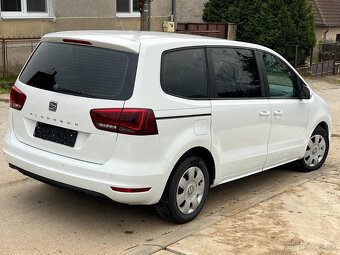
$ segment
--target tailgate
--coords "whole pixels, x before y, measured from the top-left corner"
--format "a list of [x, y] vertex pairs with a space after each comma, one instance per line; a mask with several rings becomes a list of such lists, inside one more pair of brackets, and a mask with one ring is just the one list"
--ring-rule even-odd
[[[52, 92], [24, 86], [17, 86], [21, 91], [25, 93], [27, 97], [25, 105], [21, 111], [12, 110], [12, 119], [14, 132], [18, 140], [24, 143], [43, 150], [68, 157], [95, 163], [104, 164], [112, 155], [117, 135], [118, 134], [96, 129], [92, 122], [90, 115], [90, 110], [94, 108], [123, 108], [124, 101], [115, 101], [92, 99], [90, 104], [87, 98], [79, 97]], [[69, 130], [73, 130], [77, 132], [77, 137], [74, 146], [70, 146], [33, 136], [38, 123], [44, 123]], [[50, 101], [57, 102], [57, 111], [53, 112], [49, 110]]]
[[112, 156], [117, 137], [116, 133], [97, 129], [93, 123], [89, 112], [93, 109], [114, 108], [123, 108], [125, 100], [132, 96], [138, 56], [139, 55], [115, 50], [69, 44], [47, 42], [43, 42], [31, 57], [16, 83], [16, 87], [27, 96], [22, 110], [11, 109], [14, 133], [19, 141], [34, 147], [56, 154], [93, 163], [103, 164]]

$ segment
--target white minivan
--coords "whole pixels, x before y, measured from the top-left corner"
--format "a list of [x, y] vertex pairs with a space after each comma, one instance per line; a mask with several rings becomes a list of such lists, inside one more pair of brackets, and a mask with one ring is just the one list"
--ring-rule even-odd
[[11, 91], [9, 127], [5, 138], [4, 155], [10, 166], [24, 174], [44, 182], [107, 197], [120, 203], [154, 205], [162, 217], [177, 223], [187, 222], [195, 218], [201, 210], [207, 197], [209, 188], [293, 161], [297, 161], [297, 168], [303, 171], [315, 170], [321, 167], [327, 157], [331, 132], [331, 120], [328, 106], [306, 83], [287, 61], [275, 52], [262, 46], [234, 41], [187, 35], [150, 32], [115, 31], [76, 31], [54, 33], [44, 36], [24, 67]]

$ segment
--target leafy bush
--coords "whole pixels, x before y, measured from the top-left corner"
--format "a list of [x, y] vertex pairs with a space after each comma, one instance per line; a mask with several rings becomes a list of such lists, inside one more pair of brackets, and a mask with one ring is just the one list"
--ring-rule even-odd
[[307, 0], [210, 0], [205, 5], [203, 16], [203, 20], [207, 22], [230, 22], [238, 24], [237, 37], [238, 40], [263, 45], [273, 49], [283, 55], [286, 59], [292, 63], [295, 61], [295, 45], [299, 46], [298, 64], [304, 64], [305, 60], [309, 56], [310, 50], [315, 44], [316, 40], [315, 38], [313, 16], [310, 5]]
[[10, 88], [11, 88], [14, 83], [16, 79], [16, 76], [10, 76], [7, 78], [0, 79], [0, 94], [4, 94], [9, 93]]

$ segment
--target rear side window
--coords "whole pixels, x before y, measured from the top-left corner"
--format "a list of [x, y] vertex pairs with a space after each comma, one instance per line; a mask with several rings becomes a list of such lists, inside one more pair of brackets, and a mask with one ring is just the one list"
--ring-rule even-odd
[[208, 96], [207, 80], [206, 67], [205, 54], [203, 49], [184, 49], [164, 53], [162, 57], [161, 84], [163, 90], [169, 94], [181, 97], [198, 99], [201, 98], [207, 98]]
[[215, 74], [214, 77], [215, 79], [217, 98], [231, 98], [254, 97], [261, 97], [261, 86], [256, 59], [253, 50], [229, 48], [209, 48], [208, 51], [211, 57]]
[[104, 99], [126, 100], [131, 97], [133, 90], [138, 59], [138, 55], [131, 53], [109, 49], [86, 46], [61, 43], [42, 42], [33, 55], [19, 78], [20, 81], [28, 85], [45, 90], [77, 95], [87, 97], [92, 97]]

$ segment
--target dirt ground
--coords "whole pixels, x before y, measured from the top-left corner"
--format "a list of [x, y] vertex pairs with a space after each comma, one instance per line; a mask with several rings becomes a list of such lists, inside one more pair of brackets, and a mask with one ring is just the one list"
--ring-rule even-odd
[[[330, 105], [333, 118], [333, 133], [329, 157], [322, 170], [311, 173], [299, 173], [289, 166], [281, 167], [222, 185], [211, 190], [206, 205], [196, 221], [180, 226], [171, 224], [163, 221], [157, 216], [152, 207], [142, 206], [130, 206], [104, 201], [99, 201], [71, 192], [46, 185], [28, 178], [9, 168], [0, 153], [0, 254], [153, 254], [226, 254], [340, 254], [340, 176], [339, 172], [340, 154], [340, 77], [331, 77], [326, 79], [308, 80], [310, 84]], [[8, 95], [0, 95], [0, 149], [2, 149], [8, 116]]]

